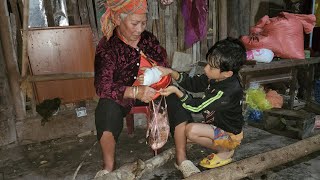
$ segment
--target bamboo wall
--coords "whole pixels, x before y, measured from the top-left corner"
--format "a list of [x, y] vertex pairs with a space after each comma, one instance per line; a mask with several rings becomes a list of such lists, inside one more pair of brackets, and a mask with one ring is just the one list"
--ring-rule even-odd
[[[149, 10], [148, 17], [147, 29], [157, 36], [162, 46], [167, 50], [169, 63], [172, 63], [175, 52], [182, 52], [191, 56], [193, 64], [197, 61], [205, 61], [205, 55], [210, 47], [218, 40], [228, 36], [239, 37], [240, 35], [247, 34], [250, 26], [254, 24], [259, 18], [268, 13], [268, 5], [269, 0], [208, 0], [207, 35], [200, 41], [196, 43], [190, 48], [185, 48], [184, 33], [184, 20], [181, 13], [181, 9], [183, 0], [177, 0], [169, 6], [164, 6], [157, 0], [148, 0], [148, 6]], [[105, 9], [100, 7], [104, 0], [66, 0], [66, 17], [70, 26], [81, 25], [90, 25], [94, 43], [97, 43], [102, 36], [100, 24], [100, 18]], [[25, 76], [26, 63], [23, 61], [21, 49], [27, 49], [22, 47], [22, 40], [21, 29], [23, 25], [23, 0], [6, 0], [9, 14], [11, 34], [15, 53], [21, 74]], [[56, 17], [57, 7], [51, 2], [59, 2], [56, 0], [44, 0], [37, 4], [43, 6], [39, 8], [44, 10], [46, 18], [46, 26], [50, 27], [57, 26]], [[37, 18], [31, 13], [29, 19]], [[29, 2], [36, 2], [41, 0], [29, 0]], [[183, 58], [181, 64], [185, 62]], [[28, 10], [31, 11], [31, 5]]]
[[[147, 29], [155, 34], [158, 38], [160, 42], [166, 49], [168, 53], [170, 62], [175, 51], [184, 52], [192, 55], [195, 61], [203, 60], [208, 49], [218, 40], [230, 36], [237, 37], [243, 34], [248, 34], [249, 26], [254, 24], [259, 18], [268, 13], [268, 4], [270, 0], [208, 0], [208, 34], [202, 41], [197, 43], [192, 47], [187, 49], [184, 45], [184, 24], [181, 12], [181, 5], [184, 0], [177, 0], [169, 6], [164, 6], [157, 0], [148, 0], [149, 11]], [[100, 0], [67, 0], [66, 2], [69, 25], [90, 25], [92, 30], [94, 41], [96, 44], [102, 35], [100, 28], [99, 18], [103, 13], [99, 6]], [[14, 42], [17, 51], [19, 67], [21, 62], [21, 53], [22, 43], [21, 32], [23, 17], [23, 0], [7, 0], [12, 24]], [[53, 14], [53, 8], [49, 0], [44, 0], [43, 8], [45, 9], [49, 28], [55, 26]]]
[[[183, 52], [191, 55], [194, 62], [203, 60], [208, 48], [212, 46], [217, 40], [230, 36], [237, 37], [243, 34], [247, 34], [250, 26], [254, 24], [259, 18], [268, 13], [269, 1], [279, 1], [275, 0], [208, 0], [208, 32], [206, 37], [201, 41], [195, 44], [190, 48], [185, 48], [184, 41], [184, 25], [183, 18], [181, 14], [181, 5], [184, 0], [177, 0], [172, 4], [168, 6], [164, 6], [160, 5], [159, 0], [148, 0], [149, 11], [147, 29], [155, 34], [158, 38], [162, 46], [166, 48], [170, 63], [172, 60], [174, 52]], [[0, 85], [7, 85], [0, 88], [5, 91], [2, 91], [6, 94], [11, 92], [12, 98], [7, 96], [5, 102], [1, 95], [0, 107], [6, 106], [15, 110], [15, 119], [22, 120], [25, 116], [25, 99], [20, 97], [22, 94], [19, 86], [21, 75], [22, 47], [22, 42], [23, 12], [23, 0], [3, 0], [0, 5], [1, 25], [1, 41], [4, 58], [0, 58], [0, 64], [6, 64], [6, 70], [5, 68], [0, 71]], [[66, 0], [67, 17], [70, 26], [77, 25], [90, 25], [94, 41], [96, 44], [102, 35], [100, 28], [99, 18], [103, 13], [99, 8], [99, 2], [104, 0]], [[15, 141], [15, 130], [13, 113], [6, 111], [9, 117], [4, 119], [0, 118], [1, 132], [7, 132], [8, 136], [1, 136], [0, 141], [0, 146]], [[44, 0], [43, 8], [45, 9], [49, 28], [55, 26], [52, 3], [53, 0]], [[7, 117], [7, 115], [2, 114], [1, 117]], [[9, 76], [1, 76], [6, 73]]]

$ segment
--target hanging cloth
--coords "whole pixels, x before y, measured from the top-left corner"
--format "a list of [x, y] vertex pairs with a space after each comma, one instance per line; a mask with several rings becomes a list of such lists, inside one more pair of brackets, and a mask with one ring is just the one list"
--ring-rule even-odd
[[208, 7], [207, 0], [184, 0], [182, 3], [182, 14], [184, 18], [185, 28], [185, 44], [187, 48], [191, 47], [196, 42], [201, 40], [206, 36], [207, 32], [207, 27]]

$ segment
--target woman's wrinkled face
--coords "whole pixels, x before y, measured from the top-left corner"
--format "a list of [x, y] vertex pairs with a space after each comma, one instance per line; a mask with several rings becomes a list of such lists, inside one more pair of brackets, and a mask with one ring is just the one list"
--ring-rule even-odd
[[121, 20], [118, 27], [121, 34], [123, 36], [129, 41], [134, 41], [139, 40], [141, 33], [145, 30], [147, 21], [147, 17], [146, 14], [130, 14], [132, 15], [128, 15], [122, 20]]

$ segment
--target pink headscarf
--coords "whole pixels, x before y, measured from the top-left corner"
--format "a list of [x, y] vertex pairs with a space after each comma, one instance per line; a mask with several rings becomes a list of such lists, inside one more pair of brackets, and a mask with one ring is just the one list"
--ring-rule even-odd
[[102, 30], [103, 34], [107, 37], [108, 40], [112, 35], [115, 27], [115, 22], [114, 22], [116, 15], [123, 13], [126, 14], [144, 14], [148, 12], [147, 7], [147, 1], [145, 0], [107, 0], [105, 4], [106, 10], [106, 11], [102, 16], [100, 22], [101, 22]]

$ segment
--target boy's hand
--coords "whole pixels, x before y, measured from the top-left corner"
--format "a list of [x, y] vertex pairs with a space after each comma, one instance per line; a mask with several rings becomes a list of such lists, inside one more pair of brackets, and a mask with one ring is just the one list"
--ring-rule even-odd
[[169, 96], [170, 94], [174, 93], [178, 95], [180, 93], [178, 92], [182, 92], [175, 86], [168, 86], [167, 88], [163, 89], [162, 89], [159, 91], [161, 95], [165, 96]]
[[172, 73], [174, 71], [172, 69], [160, 66], [156, 66], [156, 68], [160, 70], [162, 74], [161, 75], [162, 77]]
[[174, 80], [178, 80], [180, 75], [178, 74], [180, 73], [172, 69], [160, 66], [156, 66], [156, 68], [160, 70], [162, 72], [161, 76], [163, 76], [170, 75], [172, 79], [173, 78]]

